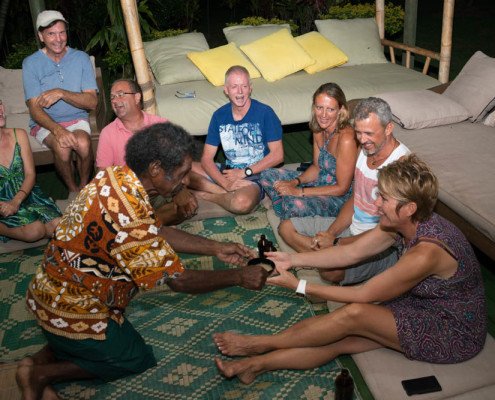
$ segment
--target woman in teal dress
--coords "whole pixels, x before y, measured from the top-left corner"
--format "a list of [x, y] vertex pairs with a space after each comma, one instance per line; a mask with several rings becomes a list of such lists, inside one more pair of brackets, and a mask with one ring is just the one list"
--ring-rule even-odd
[[313, 95], [312, 111], [309, 126], [313, 133], [313, 162], [306, 171], [302, 172], [278, 168], [267, 169], [261, 173], [261, 185], [272, 201], [275, 214], [283, 220], [289, 219], [293, 217], [305, 217], [318, 215], [329, 217], [335, 217], [351, 194], [354, 171], [358, 153], [358, 146], [353, 129], [349, 124], [349, 115], [345, 95], [339, 86], [334, 83], [327, 83], [320, 86]]
[[29, 242], [33, 242], [43, 238], [47, 238], [51, 236], [60, 219], [61, 213], [57, 206], [47, 197], [35, 183], [35, 171], [33, 158], [28, 138], [26, 132], [21, 129], [10, 129], [5, 127], [5, 109], [0, 99], [0, 240], [6, 242], [12, 239]]

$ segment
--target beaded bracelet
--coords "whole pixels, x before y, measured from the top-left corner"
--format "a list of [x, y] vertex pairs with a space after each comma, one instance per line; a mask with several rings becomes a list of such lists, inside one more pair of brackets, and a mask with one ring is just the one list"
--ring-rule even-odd
[[302, 187], [302, 197], [305, 197], [305, 192], [304, 191], [305, 187]]

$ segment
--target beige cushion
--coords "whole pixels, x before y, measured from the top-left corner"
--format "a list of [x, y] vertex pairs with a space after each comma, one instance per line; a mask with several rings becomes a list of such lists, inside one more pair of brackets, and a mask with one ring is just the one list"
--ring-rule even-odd
[[483, 121], [483, 124], [488, 126], [495, 127], [495, 109], [488, 114], [486, 116]]
[[143, 43], [146, 56], [155, 77], [160, 85], [190, 81], [205, 80], [204, 76], [186, 56], [186, 53], [208, 50], [209, 47], [203, 34], [201, 33], [192, 32], [172, 37], [167, 37], [152, 41]]
[[223, 29], [223, 31], [228, 43], [234, 42], [238, 47], [247, 44], [264, 37], [283, 29], [287, 30], [289, 33], [291, 32], [289, 24], [283, 24], [279, 25], [275, 24], [264, 24], [259, 26], [245, 25], [240, 25], [227, 27]]
[[6, 114], [16, 114], [27, 113], [29, 112], [25, 101], [24, 91], [23, 90], [22, 69], [6, 69], [0, 66], [0, 91], [4, 106], [5, 106]]
[[223, 85], [225, 81], [225, 73], [231, 66], [238, 65], [244, 66], [248, 71], [251, 79], [262, 77], [259, 72], [246, 57], [236, 46], [234, 42], [229, 44], [205, 51], [199, 52], [187, 53], [187, 56], [194, 64], [213, 85], [218, 86]]
[[349, 60], [346, 64], [346, 66], [365, 64], [384, 63], [388, 62], [383, 53], [377, 25], [374, 18], [355, 18], [357, 19], [339, 20], [334, 19], [320, 20], [315, 20], [316, 27], [320, 33], [333, 43], [348, 56]]
[[[458, 364], [436, 364], [410, 360], [400, 353], [389, 349], [384, 348], [352, 355], [367, 385], [375, 399], [386, 400], [407, 400], [412, 399], [416, 400], [463, 399], [468, 400], [493, 399], [495, 393], [491, 391], [491, 397], [485, 397], [486, 392], [483, 388], [492, 388], [495, 384], [495, 356], [495, 340], [488, 334], [484, 349], [474, 358]], [[409, 397], [402, 386], [401, 381], [431, 375], [435, 375], [442, 388], [442, 391]]]
[[339, 48], [318, 32], [309, 32], [294, 39], [301, 45], [301, 46], [312, 58], [316, 60], [315, 64], [309, 66], [305, 68], [305, 72], [312, 74], [330, 68], [341, 65], [347, 62], [348, 58], [345, 53], [340, 50]]
[[398, 123], [403, 127], [407, 129], [419, 129], [427, 127], [431, 127], [459, 122], [468, 119], [471, 115], [465, 108], [448, 97], [428, 90], [415, 90], [411, 91], [390, 92], [376, 95], [389, 103], [394, 117], [394, 121]]
[[248, 44], [239, 47], [250, 59], [268, 82], [274, 82], [309, 66], [316, 62], [294, 39], [287, 30], [284, 29]]
[[481, 121], [486, 114], [495, 106], [495, 58], [489, 57], [480, 51], [477, 51], [469, 60], [458, 75], [452, 82], [445, 91], [444, 94], [463, 106], [472, 113], [471, 121]]

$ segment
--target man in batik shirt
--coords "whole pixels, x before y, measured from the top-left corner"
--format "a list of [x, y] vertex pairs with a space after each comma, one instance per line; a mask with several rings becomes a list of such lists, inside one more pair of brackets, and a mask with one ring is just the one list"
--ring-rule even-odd
[[139, 373], [156, 364], [152, 350], [123, 315], [126, 306], [139, 290], [147, 290], [159, 285], [168, 284], [172, 290], [190, 293], [204, 292], [235, 285], [259, 291], [265, 283], [267, 272], [260, 266], [220, 271], [186, 270], [175, 251], [217, 256], [221, 260], [245, 267], [248, 259], [256, 254], [242, 244], [222, 243], [191, 235], [181, 230], [159, 225], [149, 201], [149, 195], [173, 196], [187, 184], [187, 175], [191, 168], [193, 147], [192, 138], [181, 128], [169, 123], [152, 125], [133, 136], [126, 146], [126, 165], [111, 167], [99, 172], [67, 209], [48, 246], [44, 258], [29, 286], [27, 296], [28, 307], [37, 319], [48, 342], [47, 346], [32, 357], [27, 357], [18, 364], [17, 379], [24, 399], [57, 398], [51, 383], [60, 381], [98, 378], [109, 381], [134, 373]]

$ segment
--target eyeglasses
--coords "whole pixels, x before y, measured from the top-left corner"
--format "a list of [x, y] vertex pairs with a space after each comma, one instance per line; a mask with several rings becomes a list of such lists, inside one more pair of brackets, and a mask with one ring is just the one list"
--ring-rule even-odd
[[175, 97], [180, 98], [195, 98], [196, 96], [195, 91], [191, 92], [187, 92], [183, 93], [179, 91], [176, 91], [175, 96]]
[[133, 95], [137, 93], [135, 92], [126, 92], [120, 91], [110, 95], [110, 99], [112, 102], [115, 98], [120, 99], [124, 97], [126, 95]]

